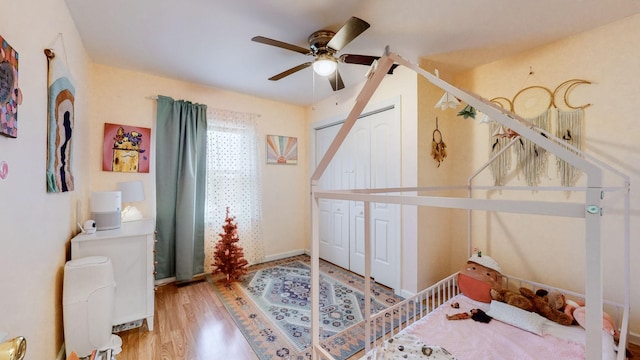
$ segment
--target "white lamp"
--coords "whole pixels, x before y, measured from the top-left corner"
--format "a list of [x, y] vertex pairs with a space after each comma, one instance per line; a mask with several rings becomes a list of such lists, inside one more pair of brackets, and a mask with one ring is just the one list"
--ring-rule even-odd
[[[142, 181], [130, 181], [128, 182], [120, 182], [117, 184], [117, 188], [122, 194], [122, 203], [129, 203], [141, 201], [145, 200], [144, 191], [144, 186]], [[142, 213], [134, 206], [128, 204], [122, 211], [121, 218], [123, 222], [138, 220], [143, 219]]]
[[337, 63], [335, 59], [331, 56], [327, 54], [319, 54], [313, 63], [313, 68], [316, 73], [321, 76], [327, 76], [331, 74], [335, 71], [337, 67]]

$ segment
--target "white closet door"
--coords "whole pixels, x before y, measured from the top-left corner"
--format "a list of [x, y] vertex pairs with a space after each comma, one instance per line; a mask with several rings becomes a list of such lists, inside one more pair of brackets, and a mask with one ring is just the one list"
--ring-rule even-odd
[[[400, 289], [400, 250], [401, 246], [400, 223], [400, 204], [372, 203], [372, 232], [373, 236], [372, 259], [372, 276], [380, 283], [396, 289]], [[394, 116], [394, 110], [389, 110], [372, 116], [370, 124], [371, 154], [371, 188], [401, 187], [401, 145], [400, 124]]]
[[[355, 171], [353, 188], [376, 188], [399, 187], [401, 180], [400, 128], [394, 108], [367, 116], [359, 120], [353, 130], [355, 145], [354, 169]], [[372, 203], [371, 215], [372, 257], [372, 270], [371, 275], [377, 282], [397, 289], [400, 285], [400, 268], [399, 264], [400, 248], [400, 206], [396, 204]], [[364, 274], [364, 210], [362, 202], [351, 202], [350, 209], [350, 229], [351, 235], [350, 270], [360, 274]]]
[[[370, 148], [371, 146], [369, 125], [370, 117], [359, 118], [346, 140], [353, 145], [351, 156], [352, 160], [350, 188], [357, 189], [370, 188], [370, 167], [371, 163], [370, 154]], [[364, 213], [363, 202], [350, 201], [350, 270], [364, 276]]]
[[[347, 269], [349, 268], [349, 202], [344, 200], [319, 199], [319, 238], [320, 242], [319, 249], [321, 258]], [[340, 149], [319, 180], [319, 188], [324, 189], [345, 189], [348, 184], [348, 172], [346, 165], [345, 151]], [[339, 129], [341, 125], [337, 125], [324, 128], [316, 131], [316, 163], [321, 160]]]

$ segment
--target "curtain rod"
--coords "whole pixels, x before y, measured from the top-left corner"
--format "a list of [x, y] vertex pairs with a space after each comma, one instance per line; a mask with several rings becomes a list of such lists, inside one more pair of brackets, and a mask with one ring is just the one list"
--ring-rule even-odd
[[[217, 111], [230, 112], [243, 113], [238, 111], [232, 110], [224, 109], [209, 107], [207, 104], [207, 111]], [[154, 100], [158, 100], [158, 96], [146, 96], [145, 98], [147, 99]], [[244, 113], [246, 114], [257, 117], [261, 117], [261, 115], [260, 114], [252, 113]]]

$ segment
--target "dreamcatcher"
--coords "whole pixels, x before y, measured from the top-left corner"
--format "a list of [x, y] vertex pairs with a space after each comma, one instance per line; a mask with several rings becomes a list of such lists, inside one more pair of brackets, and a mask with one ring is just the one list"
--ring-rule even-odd
[[442, 134], [438, 128], [438, 119], [436, 116], [436, 128], [433, 132], [432, 137], [432, 149], [431, 154], [434, 159], [438, 164], [437, 167], [439, 167], [441, 163], [447, 155], [446, 150], [446, 145], [443, 141]]

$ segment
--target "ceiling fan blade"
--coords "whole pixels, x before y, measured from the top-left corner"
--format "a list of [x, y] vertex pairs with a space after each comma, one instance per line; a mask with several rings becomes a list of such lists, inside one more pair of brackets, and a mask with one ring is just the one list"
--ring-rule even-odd
[[334, 91], [337, 91], [342, 89], [345, 87], [342, 79], [338, 70], [337, 68], [334, 73], [328, 76], [327, 77]]
[[379, 56], [358, 55], [356, 54], [344, 54], [340, 56], [340, 61], [344, 62], [345, 63], [365, 65], [370, 65], [376, 60], [380, 58]]
[[363, 32], [369, 28], [370, 24], [363, 20], [356, 17], [351, 17], [336, 33], [327, 44], [327, 46], [337, 51], [339, 51], [343, 48]]
[[274, 81], [275, 81], [283, 78], [294, 73], [304, 69], [308, 67], [313, 63], [311, 62], [306, 62], [308, 63], [304, 63], [273, 76], [268, 79]]
[[261, 36], [256, 36], [251, 39], [252, 41], [281, 48], [301, 53], [305, 55], [310, 55], [312, 54], [311, 50], [295, 45], [276, 40], [268, 38]]
[[[339, 59], [341, 62], [353, 64], [365, 65], [370, 66], [374, 61], [379, 59], [381, 57], [377, 56], [360, 55], [354, 54], [342, 54]], [[393, 64], [390, 68], [387, 73], [389, 74], [393, 74], [393, 72], [398, 65], [399, 64]]]

